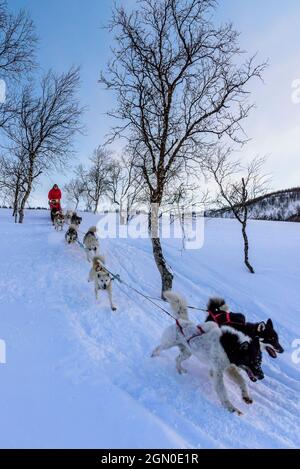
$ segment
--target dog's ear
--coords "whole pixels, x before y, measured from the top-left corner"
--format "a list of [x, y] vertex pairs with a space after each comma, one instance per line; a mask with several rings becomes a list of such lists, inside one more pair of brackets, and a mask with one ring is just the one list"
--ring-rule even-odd
[[249, 342], [246, 341], [244, 342], [240, 345], [240, 350], [247, 351], [249, 348]]
[[267, 326], [273, 329], [273, 323], [271, 319], [269, 318], [267, 321]]
[[261, 333], [262, 332], [264, 331], [266, 327], [266, 323], [264, 321], [260, 322], [257, 326], [257, 331]]

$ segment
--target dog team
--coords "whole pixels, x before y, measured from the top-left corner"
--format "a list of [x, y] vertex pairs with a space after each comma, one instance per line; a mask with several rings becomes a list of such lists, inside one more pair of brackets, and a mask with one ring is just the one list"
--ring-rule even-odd
[[[112, 311], [116, 311], [116, 307], [113, 303], [112, 296], [112, 279], [109, 273], [105, 267], [105, 258], [99, 255], [99, 241], [96, 234], [97, 229], [93, 225], [85, 234], [83, 240], [83, 244], [86, 254], [88, 262], [92, 263], [92, 266], [89, 272], [88, 281], [94, 283], [95, 298], [98, 299], [99, 290], [105, 290], [107, 293], [110, 305]], [[60, 209], [53, 214], [53, 224], [56, 230], [62, 230], [65, 222], [69, 225], [69, 226], [65, 234], [65, 239], [68, 245], [78, 241], [78, 230], [83, 218], [79, 217], [75, 211], [67, 210], [65, 216]]]
[[[176, 360], [176, 367], [179, 374], [188, 372], [181, 364], [193, 355], [209, 366], [210, 375], [213, 380], [215, 390], [222, 405], [229, 411], [242, 415], [241, 411], [232, 404], [228, 396], [224, 380], [225, 373], [240, 389], [242, 399], [248, 404], [253, 403], [246, 381], [240, 371], [244, 370], [252, 382], [265, 378], [261, 367], [262, 359], [262, 352], [266, 351], [272, 358], [276, 358], [278, 352], [283, 354], [284, 350], [280, 343], [271, 319], [255, 323], [248, 322], [242, 313], [232, 313], [223, 299], [219, 298], [210, 298], [207, 307], [207, 317], [203, 324], [197, 325], [188, 318], [188, 308], [183, 297], [176, 293], [167, 290], [163, 295], [170, 305], [175, 323], [167, 328], [163, 333], [160, 343], [152, 353], [152, 357], [158, 356], [161, 352], [176, 346], [180, 350]], [[99, 290], [106, 290], [112, 311], [116, 310], [112, 298], [112, 279], [105, 266], [105, 258], [99, 254], [99, 241], [96, 234], [96, 227], [92, 226], [84, 235], [83, 244], [88, 261], [92, 264], [88, 278], [88, 282], [94, 282], [95, 296], [97, 300]], [[54, 214], [53, 223], [56, 230], [63, 229], [64, 222], [68, 223], [69, 227], [65, 235], [66, 243], [71, 244], [78, 240], [78, 228], [82, 220], [76, 213], [68, 210], [65, 217], [61, 211]]]

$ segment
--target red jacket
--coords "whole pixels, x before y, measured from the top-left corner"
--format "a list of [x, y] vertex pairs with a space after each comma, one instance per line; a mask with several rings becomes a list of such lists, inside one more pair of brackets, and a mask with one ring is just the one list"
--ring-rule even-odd
[[60, 200], [61, 198], [61, 190], [59, 188], [57, 189], [52, 188], [49, 192], [48, 194], [48, 198], [49, 200], [53, 200], [55, 199]]

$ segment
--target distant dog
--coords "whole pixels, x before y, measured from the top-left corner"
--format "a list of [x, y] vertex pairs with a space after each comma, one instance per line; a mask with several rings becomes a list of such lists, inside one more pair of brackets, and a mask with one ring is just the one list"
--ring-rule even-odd
[[55, 230], [63, 230], [64, 220], [65, 219], [63, 213], [60, 211], [58, 211], [54, 216], [54, 226]]
[[72, 214], [73, 216], [73, 211], [71, 210], [67, 210], [65, 215], [65, 219], [66, 223], [71, 224]]
[[215, 322], [207, 322], [198, 326], [188, 319], [187, 307], [183, 298], [176, 294], [171, 292], [165, 292], [165, 297], [171, 305], [174, 315], [176, 319], [176, 323], [168, 327], [163, 334], [160, 345], [153, 351], [152, 356], [157, 356], [162, 351], [175, 346], [179, 347], [180, 353], [176, 359], [176, 366], [179, 373], [187, 372], [182, 366], [183, 361], [194, 355], [209, 366], [213, 377], [215, 390], [222, 404], [228, 411], [237, 413], [241, 416], [241, 412], [230, 402], [224, 382], [224, 373], [227, 372], [229, 376], [240, 388], [243, 400], [249, 405], [253, 402], [249, 394], [246, 382], [243, 377], [239, 372], [238, 368], [245, 370], [252, 381], [265, 378], [261, 366], [261, 360], [262, 356], [258, 338], [251, 339], [242, 333], [230, 327], [226, 326], [219, 327]]
[[268, 319], [265, 323], [264, 321], [255, 323], [247, 322], [245, 316], [241, 313], [234, 313], [230, 312], [229, 308], [225, 302], [225, 300], [221, 298], [213, 298], [209, 300], [207, 307], [208, 315], [205, 321], [215, 321], [219, 326], [228, 325], [252, 338], [258, 336], [260, 341], [261, 350], [266, 350], [272, 358], [276, 358], [278, 353], [282, 353], [285, 351], [279, 342], [278, 335], [274, 328], [272, 320]]
[[103, 256], [95, 256], [92, 261], [93, 264], [90, 270], [88, 280], [90, 282], [94, 282], [95, 297], [98, 299], [98, 291], [103, 290], [107, 291], [108, 296], [110, 304], [112, 310], [115, 311], [116, 309], [112, 301], [112, 280], [108, 272], [105, 267], [105, 260]]
[[55, 215], [58, 213], [58, 209], [56, 208], [52, 208], [51, 211], [51, 219], [53, 226], [54, 224]]
[[94, 256], [98, 254], [99, 246], [99, 242], [96, 236], [96, 232], [97, 230], [95, 226], [91, 226], [85, 235], [83, 239], [83, 242], [85, 249], [88, 261], [91, 262]]
[[71, 224], [77, 226], [77, 228], [80, 224], [82, 220], [82, 217], [77, 216], [76, 212], [73, 212], [71, 219]]
[[70, 225], [70, 226], [65, 234], [65, 239], [68, 244], [71, 244], [76, 242], [78, 238], [77, 229], [76, 231], [76, 226], [72, 225]]

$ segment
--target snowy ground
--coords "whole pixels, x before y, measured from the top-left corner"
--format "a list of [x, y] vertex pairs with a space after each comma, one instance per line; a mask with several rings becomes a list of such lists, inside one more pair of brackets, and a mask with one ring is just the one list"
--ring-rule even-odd
[[[24, 225], [14, 225], [9, 210], [0, 210], [0, 338], [6, 341], [7, 363], [0, 365], [0, 391], [1, 411], [0, 446], [13, 448], [78, 447], [130, 448], [134, 447], [203, 448], [287, 448], [300, 446], [299, 364], [292, 363], [292, 341], [300, 336], [299, 278], [300, 274], [299, 224], [252, 221], [249, 226], [250, 239], [255, 246], [250, 255], [258, 272], [253, 276], [245, 270], [241, 261], [241, 243], [239, 227], [232, 219], [206, 219], [205, 242], [202, 249], [180, 253], [180, 241], [165, 241], [166, 256], [175, 273], [175, 290], [184, 294], [190, 304], [203, 306], [210, 295], [223, 295], [233, 310], [243, 311], [251, 320], [273, 318], [286, 352], [275, 360], [264, 354], [265, 380], [249, 384], [255, 403], [251, 406], [244, 405], [235, 386], [228, 382], [229, 391], [233, 401], [244, 413], [243, 417], [229, 414], [220, 406], [212, 386], [207, 367], [193, 359], [187, 362], [188, 375], [178, 376], [174, 364], [175, 349], [151, 360], [150, 353], [159, 340], [161, 332], [171, 320], [135, 293], [114, 283], [114, 296], [118, 311], [112, 314], [105, 295], [95, 301], [92, 286], [86, 282], [89, 266], [79, 245], [66, 247], [62, 233], [55, 233], [49, 222], [49, 213], [44, 211], [27, 211]], [[159, 292], [159, 280], [152, 258], [149, 240], [107, 239], [100, 242], [111, 271], [117, 272], [129, 283], [137, 282], [140, 289], [156, 297]], [[98, 218], [84, 213], [82, 231], [96, 222]], [[202, 322], [203, 312], [190, 314], [198, 322]]]

